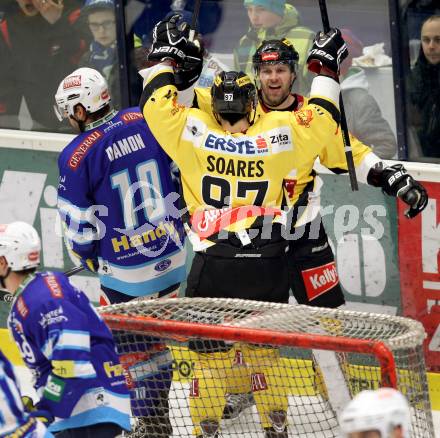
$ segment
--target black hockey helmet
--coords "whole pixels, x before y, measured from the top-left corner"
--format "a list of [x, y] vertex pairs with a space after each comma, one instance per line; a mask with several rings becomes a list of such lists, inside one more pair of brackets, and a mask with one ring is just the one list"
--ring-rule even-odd
[[257, 102], [257, 95], [255, 86], [249, 77], [243, 72], [230, 71], [228, 72], [222, 72], [217, 75], [211, 88], [212, 105], [213, 113], [217, 119], [219, 114], [224, 118], [229, 120], [228, 114], [240, 116], [247, 116], [251, 124], [255, 115], [250, 117], [251, 112], [256, 110]]
[[276, 64], [281, 63], [288, 64], [293, 72], [296, 70], [296, 66], [299, 60], [299, 56], [292, 43], [284, 37], [283, 39], [265, 40], [257, 49], [252, 59], [255, 71], [257, 72], [262, 64]]

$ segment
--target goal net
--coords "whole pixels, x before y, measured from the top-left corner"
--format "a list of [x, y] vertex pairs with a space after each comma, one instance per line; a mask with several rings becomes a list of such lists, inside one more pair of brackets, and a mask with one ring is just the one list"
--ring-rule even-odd
[[345, 402], [362, 390], [388, 386], [397, 388], [407, 397], [411, 406], [411, 437], [434, 437], [432, 419], [422, 345], [426, 333], [420, 323], [407, 318], [334, 309], [229, 299], [191, 298], [172, 298], [159, 300], [136, 301], [99, 308], [99, 312], [113, 331], [131, 395], [134, 430], [131, 437], [259, 437], [264, 438], [339, 437], [338, 416], [346, 393]]

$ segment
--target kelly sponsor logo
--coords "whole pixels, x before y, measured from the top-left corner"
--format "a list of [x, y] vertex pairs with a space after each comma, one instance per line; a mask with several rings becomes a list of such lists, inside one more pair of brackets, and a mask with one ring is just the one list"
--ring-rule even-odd
[[303, 270], [302, 275], [306, 289], [309, 300], [312, 300], [317, 297], [329, 290], [338, 284], [339, 280], [335, 262], [332, 262], [327, 264], [317, 267], [309, 269]]

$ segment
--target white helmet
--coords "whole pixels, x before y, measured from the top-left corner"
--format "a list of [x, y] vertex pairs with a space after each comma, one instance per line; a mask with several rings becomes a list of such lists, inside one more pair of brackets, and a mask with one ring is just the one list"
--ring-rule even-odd
[[106, 106], [111, 100], [108, 90], [108, 84], [104, 77], [96, 70], [84, 67], [74, 71], [61, 81], [55, 96], [56, 104], [54, 107], [56, 115], [60, 121], [74, 115], [74, 109], [77, 104], [81, 104], [90, 115]]
[[40, 239], [36, 230], [30, 225], [24, 222], [17, 221], [9, 224], [0, 224], [0, 256], [4, 256], [8, 263], [9, 268], [13, 271], [18, 271], [37, 267], [40, 263], [40, 252], [41, 246]]
[[366, 390], [361, 392], [350, 401], [343, 411], [340, 417], [340, 426], [345, 438], [349, 433], [373, 430], [378, 430], [383, 438], [388, 437], [391, 431], [397, 426], [401, 426], [403, 438], [410, 438], [410, 432], [411, 415], [409, 403], [403, 394], [396, 390], [391, 388], [382, 388], [375, 390]]

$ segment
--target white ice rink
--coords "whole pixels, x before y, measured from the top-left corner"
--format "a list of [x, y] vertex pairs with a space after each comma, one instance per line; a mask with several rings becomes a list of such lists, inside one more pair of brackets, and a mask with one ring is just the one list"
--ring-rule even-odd
[[[172, 438], [177, 438], [186, 437], [191, 438], [195, 437], [191, 434], [192, 426], [188, 407], [189, 385], [173, 382], [172, 395], [170, 398], [171, 418], [174, 434]], [[264, 434], [259, 426], [259, 419], [255, 406], [245, 412], [238, 422], [222, 423], [222, 438], [264, 438]], [[304, 399], [299, 404], [295, 403], [295, 397], [291, 397], [289, 411], [289, 418], [298, 418], [298, 424], [306, 424], [306, 417], [314, 416], [314, 422], [320, 422], [327, 421], [324, 414], [317, 415], [313, 411], [308, 412], [304, 410]], [[35, 392], [30, 384], [31, 380], [30, 372], [25, 367], [16, 367], [15, 370], [20, 383], [22, 394], [35, 398]], [[313, 430], [313, 426], [308, 430], [298, 430], [293, 424], [289, 428], [289, 438], [325, 438], [335, 435], [331, 434], [327, 435]], [[440, 411], [433, 411], [434, 425], [436, 433], [436, 438], [440, 438]], [[302, 412], [294, 407], [300, 404]], [[313, 404], [312, 397], [308, 397]]]

